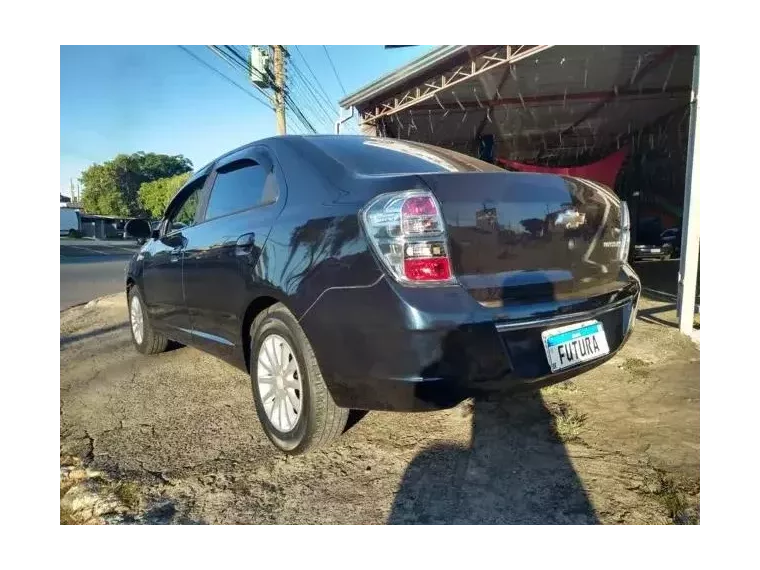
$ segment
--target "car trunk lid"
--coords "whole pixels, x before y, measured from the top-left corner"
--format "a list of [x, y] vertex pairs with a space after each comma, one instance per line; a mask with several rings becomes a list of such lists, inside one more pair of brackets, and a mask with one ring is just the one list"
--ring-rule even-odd
[[421, 175], [441, 205], [450, 244], [452, 267], [459, 282], [482, 304], [489, 306], [506, 306], [514, 303], [587, 297], [608, 292], [616, 287], [620, 271], [621, 215], [620, 200], [607, 188], [587, 180], [553, 175], [520, 173], [441, 173]]

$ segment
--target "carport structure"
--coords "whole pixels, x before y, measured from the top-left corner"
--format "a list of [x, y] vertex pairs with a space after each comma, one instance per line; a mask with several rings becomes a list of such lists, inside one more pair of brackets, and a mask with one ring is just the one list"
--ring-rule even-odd
[[363, 133], [423, 142], [458, 150], [515, 169], [570, 168], [592, 164], [616, 154], [625, 158], [614, 173], [614, 190], [631, 205], [635, 221], [641, 212], [659, 211], [682, 224], [681, 258], [678, 279], [679, 327], [686, 335], [692, 332], [696, 293], [699, 252], [699, 195], [694, 158], [697, 142], [698, 47], [692, 46], [645, 46], [456, 45], [439, 47], [339, 101], [344, 109], [356, 108]]

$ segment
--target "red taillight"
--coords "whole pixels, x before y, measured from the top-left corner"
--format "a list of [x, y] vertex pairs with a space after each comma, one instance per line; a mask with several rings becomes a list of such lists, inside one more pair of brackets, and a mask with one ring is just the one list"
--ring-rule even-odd
[[409, 284], [418, 283], [430, 284], [437, 283], [454, 283], [448, 251], [444, 222], [437, 202], [430, 191], [415, 190], [385, 194], [376, 197], [364, 209], [361, 216], [369, 241], [384, 264], [398, 281]]
[[404, 272], [407, 278], [413, 281], [438, 281], [447, 280], [451, 278], [450, 264], [448, 258], [426, 258], [422, 259], [404, 259]]
[[438, 216], [437, 208], [433, 199], [429, 196], [412, 196], [405, 200], [401, 209], [402, 215], [409, 216]]

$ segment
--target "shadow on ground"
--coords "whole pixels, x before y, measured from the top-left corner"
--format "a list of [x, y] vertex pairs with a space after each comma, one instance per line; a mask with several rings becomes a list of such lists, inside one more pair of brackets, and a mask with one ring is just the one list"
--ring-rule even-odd
[[[634, 262], [632, 266], [638, 275], [645, 290], [645, 295], [650, 291], [659, 291], [669, 295], [671, 302], [678, 292], [678, 274], [680, 266], [680, 259], [672, 259], [674, 260], [656, 261], [644, 261]], [[699, 305], [700, 299], [700, 275], [698, 269], [697, 278], [697, 302]]]
[[[655, 291], [645, 290], [642, 294], [642, 298], [652, 301], [647, 308], [640, 308], [638, 312], [637, 318], [647, 323], [661, 325], [668, 327], [675, 328], [679, 327], [677, 312], [677, 306], [672, 297], [660, 294]], [[695, 320], [694, 328], [699, 329], [699, 321]]]
[[[83, 333], [69, 335], [60, 337], [60, 346], [62, 347], [77, 342], [105, 335], [119, 331], [129, 331], [129, 322], [123, 322], [118, 324], [106, 326], [88, 331]], [[182, 344], [172, 340], [169, 340], [167, 347], [164, 351], [166, 353], [185, 347]], [[128, 345], [131, 337], [122, 340]]]
[[178, 511], [175, 502], [170, 500], [164, 500], [150, 506], [146, 511], [138, 516], [127, 515], [109, 522], [120, 524], [168, 525], [204, 525], [209, 523], [202, 520], [197, 520], [181, 514]]
[[83, 333], [66, 336], [62, 336], [60, 339], [60, 345], [62, 346], [101, 335], [106, 334], [128, 328], [128, 323], [126, 322], [116, 324], [103, 327]]
[[538, 393], [526, 393], [495, 401], [475, 400], [470, 407], [472, 415], [472, 435], [470, 448], [435, 444], [415, 457], [404, 474], [388, 520], [392, 524], [592, 524], [599, 522], [578, 476], [557, 433], [555, 417]]
[[665, 326], [677, 328], [678, 324], [677, 318], [674, 318], [674, 314], [676, 310], [676, 304], [671, 303], [664, 305], [640, 310], [637, 317], [643, 321], [653, 324], [657, 324]]
[[[104, 497], [128, 508], [127, 516], [111, 520], [127, 524], [329, 524], [430, 523], [663, 524], [699, 521], [699, 348], [673, 328], [640, 320], [622, 354], [576, 378], [535, 392], [494, 399], [478, 399], [452, 410], [419, 414], [353, 413], [346, 433], [333, 445], [306, 455], [287, 458], [276, 452], [263, 434], [251, 404], [250, 378], [194, 349], [146, 358], [133, 351], [126, 322], [126, 298], [120, 294], [61, 313], [61, 338], [84, 334], [80, 341], [61, 346], [61, 454], [81, 458], [80, 470], [99, 470], [108, 476]], [[669, 304], [642, 298], [642, 311]], [[78, 506], [77, 491], [72, 491], [61, 505]], [[117, 484], [131, 493], [112, 496]], [[86, 515], [89, 507], [71, 513]]]

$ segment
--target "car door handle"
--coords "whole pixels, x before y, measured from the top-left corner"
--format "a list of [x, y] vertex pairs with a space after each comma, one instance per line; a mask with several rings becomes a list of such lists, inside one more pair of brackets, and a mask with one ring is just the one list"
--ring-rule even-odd
[[180, 248], [174, 248], [176, 249], [172, 249], [169, 253], [171, 263], [177, 263], [181, 258], [182, 249]]
[[255, 244], [255, 233], [242, 234], [237, 240], [235, 248], [235, 255], [242, 256], [246, 256], [250, 254]]

